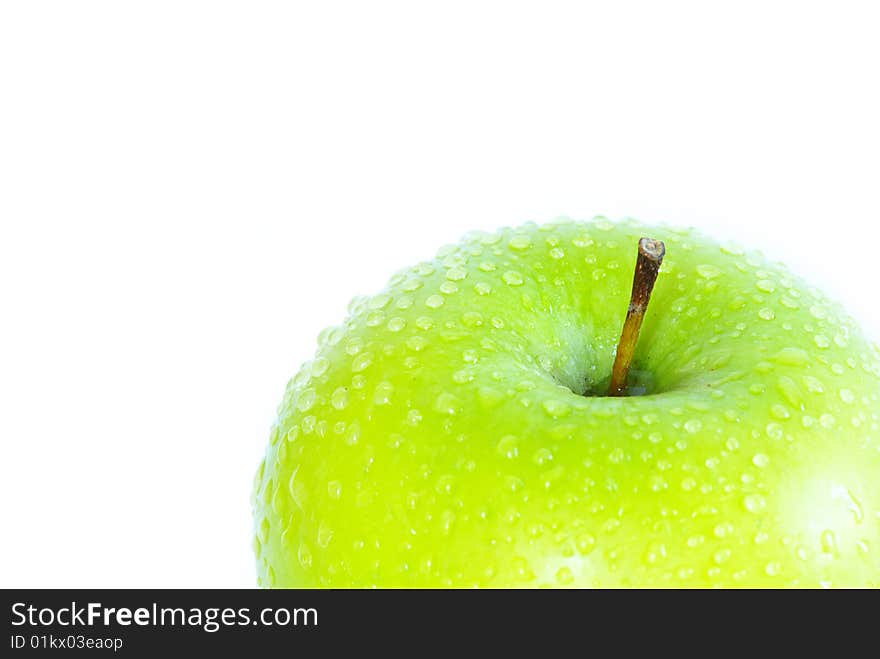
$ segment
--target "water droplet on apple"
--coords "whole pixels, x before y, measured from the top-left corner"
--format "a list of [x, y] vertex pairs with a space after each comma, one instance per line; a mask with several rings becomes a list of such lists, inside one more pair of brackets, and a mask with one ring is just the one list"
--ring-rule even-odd
[[391, 301], [391, 295], [384, 293], [382, 293], [377, 295], [370, 299], [368, 303], [368, 307], [373, 310], [377, 310], [382, 309], [388, 305]]
[[596, 545], [596, 540], [595, 536], [589, 533], [581, 533], [576, 539], [575, 543], [578, 551], [581, 555], [588, 555], [593, 551]]
[[301, 391], [297, 399], [296, 407], [299, 411], [304, 412], [310, 410], [314, 405], [316, 401], [316, 392], [314, 388], [309, 388]]
[[267, 517], [263, 517], [258, 527], [258, 532], [257, 537], [259, 542], [263, 545], [268, 541], [270, 530], [270, 523]]
[[749, 494], [744, 497], [743, 504], [746, 510], [752, 513], [757, 514], [763, 512], [767, 506], [766, 498], [760, 494]]
[[691, 419], [684, 424], [684, 429], [689, 433], [693, 434], [699, 432], [702, 428], [702, 422], [698, 419]]
[[446, 278], [451, 281], [461, 281], [467, 277], [467, 271], [460, 267], [453, 267], [446, 272]]
[[388, 321], [387, 325], [387, 329], [391, 332], [395, 333], [400, 331], [404, 329], [406, 325], [406, 320], [401, 317], [393, 317]]
[[382, 311], [372, 311], [366, 316], [365, 323], [368, 327], [376, 327], [380, 325], [384, 322], [385, 316]]
[[696, 266], [696, 271], [699, 276], [705, 279], [713, 279], [720, 276], [722, 272], [717, 266], [709, 264], [701, 264]]
[[444, 299], [441, 295], [437, 294], [431, 294], [425, 301], [425, 305], [432, 309], [436, 309], [444, 305]]
[[[462, 352], [462, 360], [467, 364], [476, 364], [479, 360], [479, 355], [477, 351], [472, 349], [469, 349]], [[454, 381], [460, 383], [473, 381], [472, 368], [464, 372], [467, 374], [465, 378], [457, 378], [453, 376]]]
[[429, 342], [425, 337], [419, 335], [408, 337], [408, 339], [405, 342], [406, 347], [411, 350], [417, 352], [424, 350], [428, 346]]
[[300, 468], [296, 468], [291, 475], [288, 484], [288, 489], [294, 503], [300, 510], [304, 510], [308, 496], [308, 490], [298, 473]]
[[484, 321], [481, 313], [474, 311], [468, 311], [463, 314], [462, 319], [462, 323], [467, 327], [473, 328], [482, 326]]
[[303, 568], [307, 570], [311, 568], [313, 559], [312, 554], [308, 546], [304, 543], [300, 543], [297, 554], [298, 561]]
[[510, 286], [521, 286], [524, 282], [523, 276], [519, 272], [515, 271], [506, 271], [502, 276], [503, 281]]
[[839, 552], [837, 544], [837, 539], [835, 534], [831, 529], [826, 529], [821, 533], [820, 540], [820, 545], [823, 552], [837, 557], [839, 556]]
[[771, 406], [770, 412], [773, 417], [782, 420], [789, 419], [791, 415], [787, 408], [780, 404], [775, 404]]
[[338, 410], [342, 410], [348, 405], [348, 391], [346, 387], [339, 387], [331, 394], [331, 405]]
[[455, 283], [451, 281], [445, 281], [439, 286], [439, 290], [446, 295], [451, 295], [457, 293], [459, 289]]
[[326, 358], [322, 357], [318, 357], [312, 362], [311, 369], [311, 373], [312, 377], [320, 377], [325, 374], [329, 366], [329, 362]]
[[658, 542], [650, 542], [642, 557], [642, 562], [647, 565], [654, 565], [668, 557], [668, 551], [665, 544]]
[[506, 435], [499, 440], [496, 448], [498, 453], [508, 459], [515, 459], [518, 455], [518, 438], [513, 435]]
[[803, 349], [792, 347], [788, 347], [779, 351], [773, 358], [777, 363], [792, 366], [803, 366], [809, 363], [809, 354]]
[[348, 427], [343, 438], [346, 445], [352, 446], [356, 445], [360, 440], [361, 430], [358, 422], [354, 420]]
[[531, 246], [532, 242], [529, 236], [523, 234], [519, 234], [512, 237], [507, 245], [513, 250], [520, 251], [528, 249]]
[[446, 509], [440, 514], [440, 527], [442, 535], [448, 535], [452, 532], [456, 519], [456, 514], [452, 510]]
[[319, 547], [326, 549], [329, 545], [334, 535], [334, 531], [323, 519], [319, 525], [316, 541]]
[[419, 289], [424, 285], [422, 280], [414, 277], [407, 280], [402, 284], [401, 289], [406, 292], [410, 293], [414, 292]]
[[390, 404], [394, 390], [393, 386], [390, 382], [382, 381], [376, 387], [373, 399], [374, 404], [379, 405], [386, 405]]
[[689, 537], [686, 542], [687, 546], [691, 548], [695, 548], [701, 546], [705, 541], [705, 537], [702, 535], [695, 535]]
[[574, 575], [569, 567], [563, 566], [556, 573], [556, 582], [561, 585], [568, 585], [573, 583], [575, 579]]
[[434, 408], [439, 413], [452, 416], [458, 413], [460, 402], [455, 396], [448, 392], [444, 392], [439, 394], [435, 401]]
[[835, 485], [832, 489], [832, 499], [843, 502], [853, 517], [856, 524], [861, 524], [864, 519], [864, 510], [862, 504], [852, 491], [844, 486], [840, 485]]
[[477, 282], [474, 286], [474, 290], [478, 295], [483, 296], [490, 294], [492, 290], [491, 285], [485, 282]]
[[622, 448], [617, 447], [608, 454], [608, 460], [613, 464], [619, 464], [625, 460], [626, 455]]
[[372, 364], [373, 356], [370, 352], [364, 352], [358, 354], [353, 358], [351, 368], [352, 372], [357, 373], [364, 371]]
[[726, 563], [730, 558], [733, 552], [728, 548], [722, 548], [713, 553], [713, 562], [719, 565]]
[[777, 382], [777, 388], [786, 400], [788, 402], [797, 409], [801, 409], [802, 401], [800, 391], [794, 380], [786, 376], [781, 376]]
[[311, 434], [315, 429], [317, 423], [317, 419], [314, 415], [310, 415], [303, 418], [300, 424], [301, 429], [304, 434]]
[[435, 485], [435, 490], [438, 494], [442, 494], [446, 495], [451, 494], [456, 479], [451, 475], [443, 475], [437, 478]]
[[770, 458], [766, 454], [760, 453], [756, 453], [752, 458], [752, 462], [756, 467], [761, 468], [766, 468], [770, 462]]
[[552, 418], [557, 419], [568, 415], [570, 411], [570, 406], [565, 402], [553, 399], [548, 399], [543, 402], [543, 407], [546, 413]]
[[545, 448], [539, 448], [533, 455], [532, 460], [536, 465], [542, 466], [548, 463], [553, 460], [553, 453], [549, 449]]
[[318, 340], [318, 345], [323, 347], [324, 346], [331, 347], [337, 345], [344, 335], [344, 330], [340, 327], [336, 326], [332, 326], [326, 328], [319, 333]]
[[520, 580], [527, 582], [535, 579], [535, 575], [530, 566], [528, 561], [525, 558], [517, 556], [512, 559], [510, 565], [516, 577]]
[[252, 548], [256, 558], [258, 561], [261, 557], [262, 551], [262, 544], [258, 536], [254, 536], [252, 543]]
[[729, 522], [722, 522], [715, 526], [713, 532], [716, 537], [721, 538], [727, 537], [733, 533], [734, 529], [733, 525]]

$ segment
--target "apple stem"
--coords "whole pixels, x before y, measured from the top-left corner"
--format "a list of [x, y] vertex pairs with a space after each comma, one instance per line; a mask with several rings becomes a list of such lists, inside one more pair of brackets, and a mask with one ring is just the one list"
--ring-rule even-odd
[[628, 374], [631, 366], [643, 320], [665, 252], [665, 244], [661, 241], [642, 237], [639, 242], [637, 259], [630, 302], [620, 338], [612, 371], [608, 396], [626, 396]]

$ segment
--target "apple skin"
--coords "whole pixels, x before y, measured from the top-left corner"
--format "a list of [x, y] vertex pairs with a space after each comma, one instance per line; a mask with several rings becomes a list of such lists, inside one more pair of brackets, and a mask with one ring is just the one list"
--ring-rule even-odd
[[[755, 254], [718, 244], [694, 231], [596, 219], [588, 223], [566, 220], [467, 236], [461, 243], [441, 249], [435, 259], [396, 274], [381, 294], [352, 301], [344, 325], [322, 331], [316, 356], [288, 384], [254, 488], [255, 549], [260, 585], [275, 587], [527, 587], [536, 586], [615, 587], [880, 586], [880, 353], [842, 310], [780, 266]], [[634, 368], [643, 373], [649, 396], [602, 397], [629, 299], [637, 241], [642, 235], [666, 241], [667, 253], [643, 327]]]

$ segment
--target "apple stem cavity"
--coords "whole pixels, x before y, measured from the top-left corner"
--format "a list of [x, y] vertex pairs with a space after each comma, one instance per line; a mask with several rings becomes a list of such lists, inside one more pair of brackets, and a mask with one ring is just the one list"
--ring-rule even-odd
[[642, 324], [665, 252], [665, 244], [661, 241], [643, 237], [639, 242], [631, 298], [620, 338], [612, 371], [608, 395], [614, 397], [625, 396], [627, 392], [627, 379], [632, 363]]

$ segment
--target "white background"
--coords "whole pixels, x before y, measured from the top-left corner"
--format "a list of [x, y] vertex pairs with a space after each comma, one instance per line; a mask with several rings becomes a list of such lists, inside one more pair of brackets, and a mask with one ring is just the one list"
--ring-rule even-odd
[[880, 335], [876, 264], [880, 213], [879, 17], [870, 5], [845, 2], [531, 2], [212, 2], [3, 2], [0, 12], [0, 586], [254, 586], [249, 490], [285, 382], [312, 355], [318, 330], [341, 320], [349, 297], [377, 290], [397, 268], [422, 260], [465, 231], [567, 215], [584, 219], [595, 214], [692, 225], [780, 258], [842, 300], [876, 338]]

